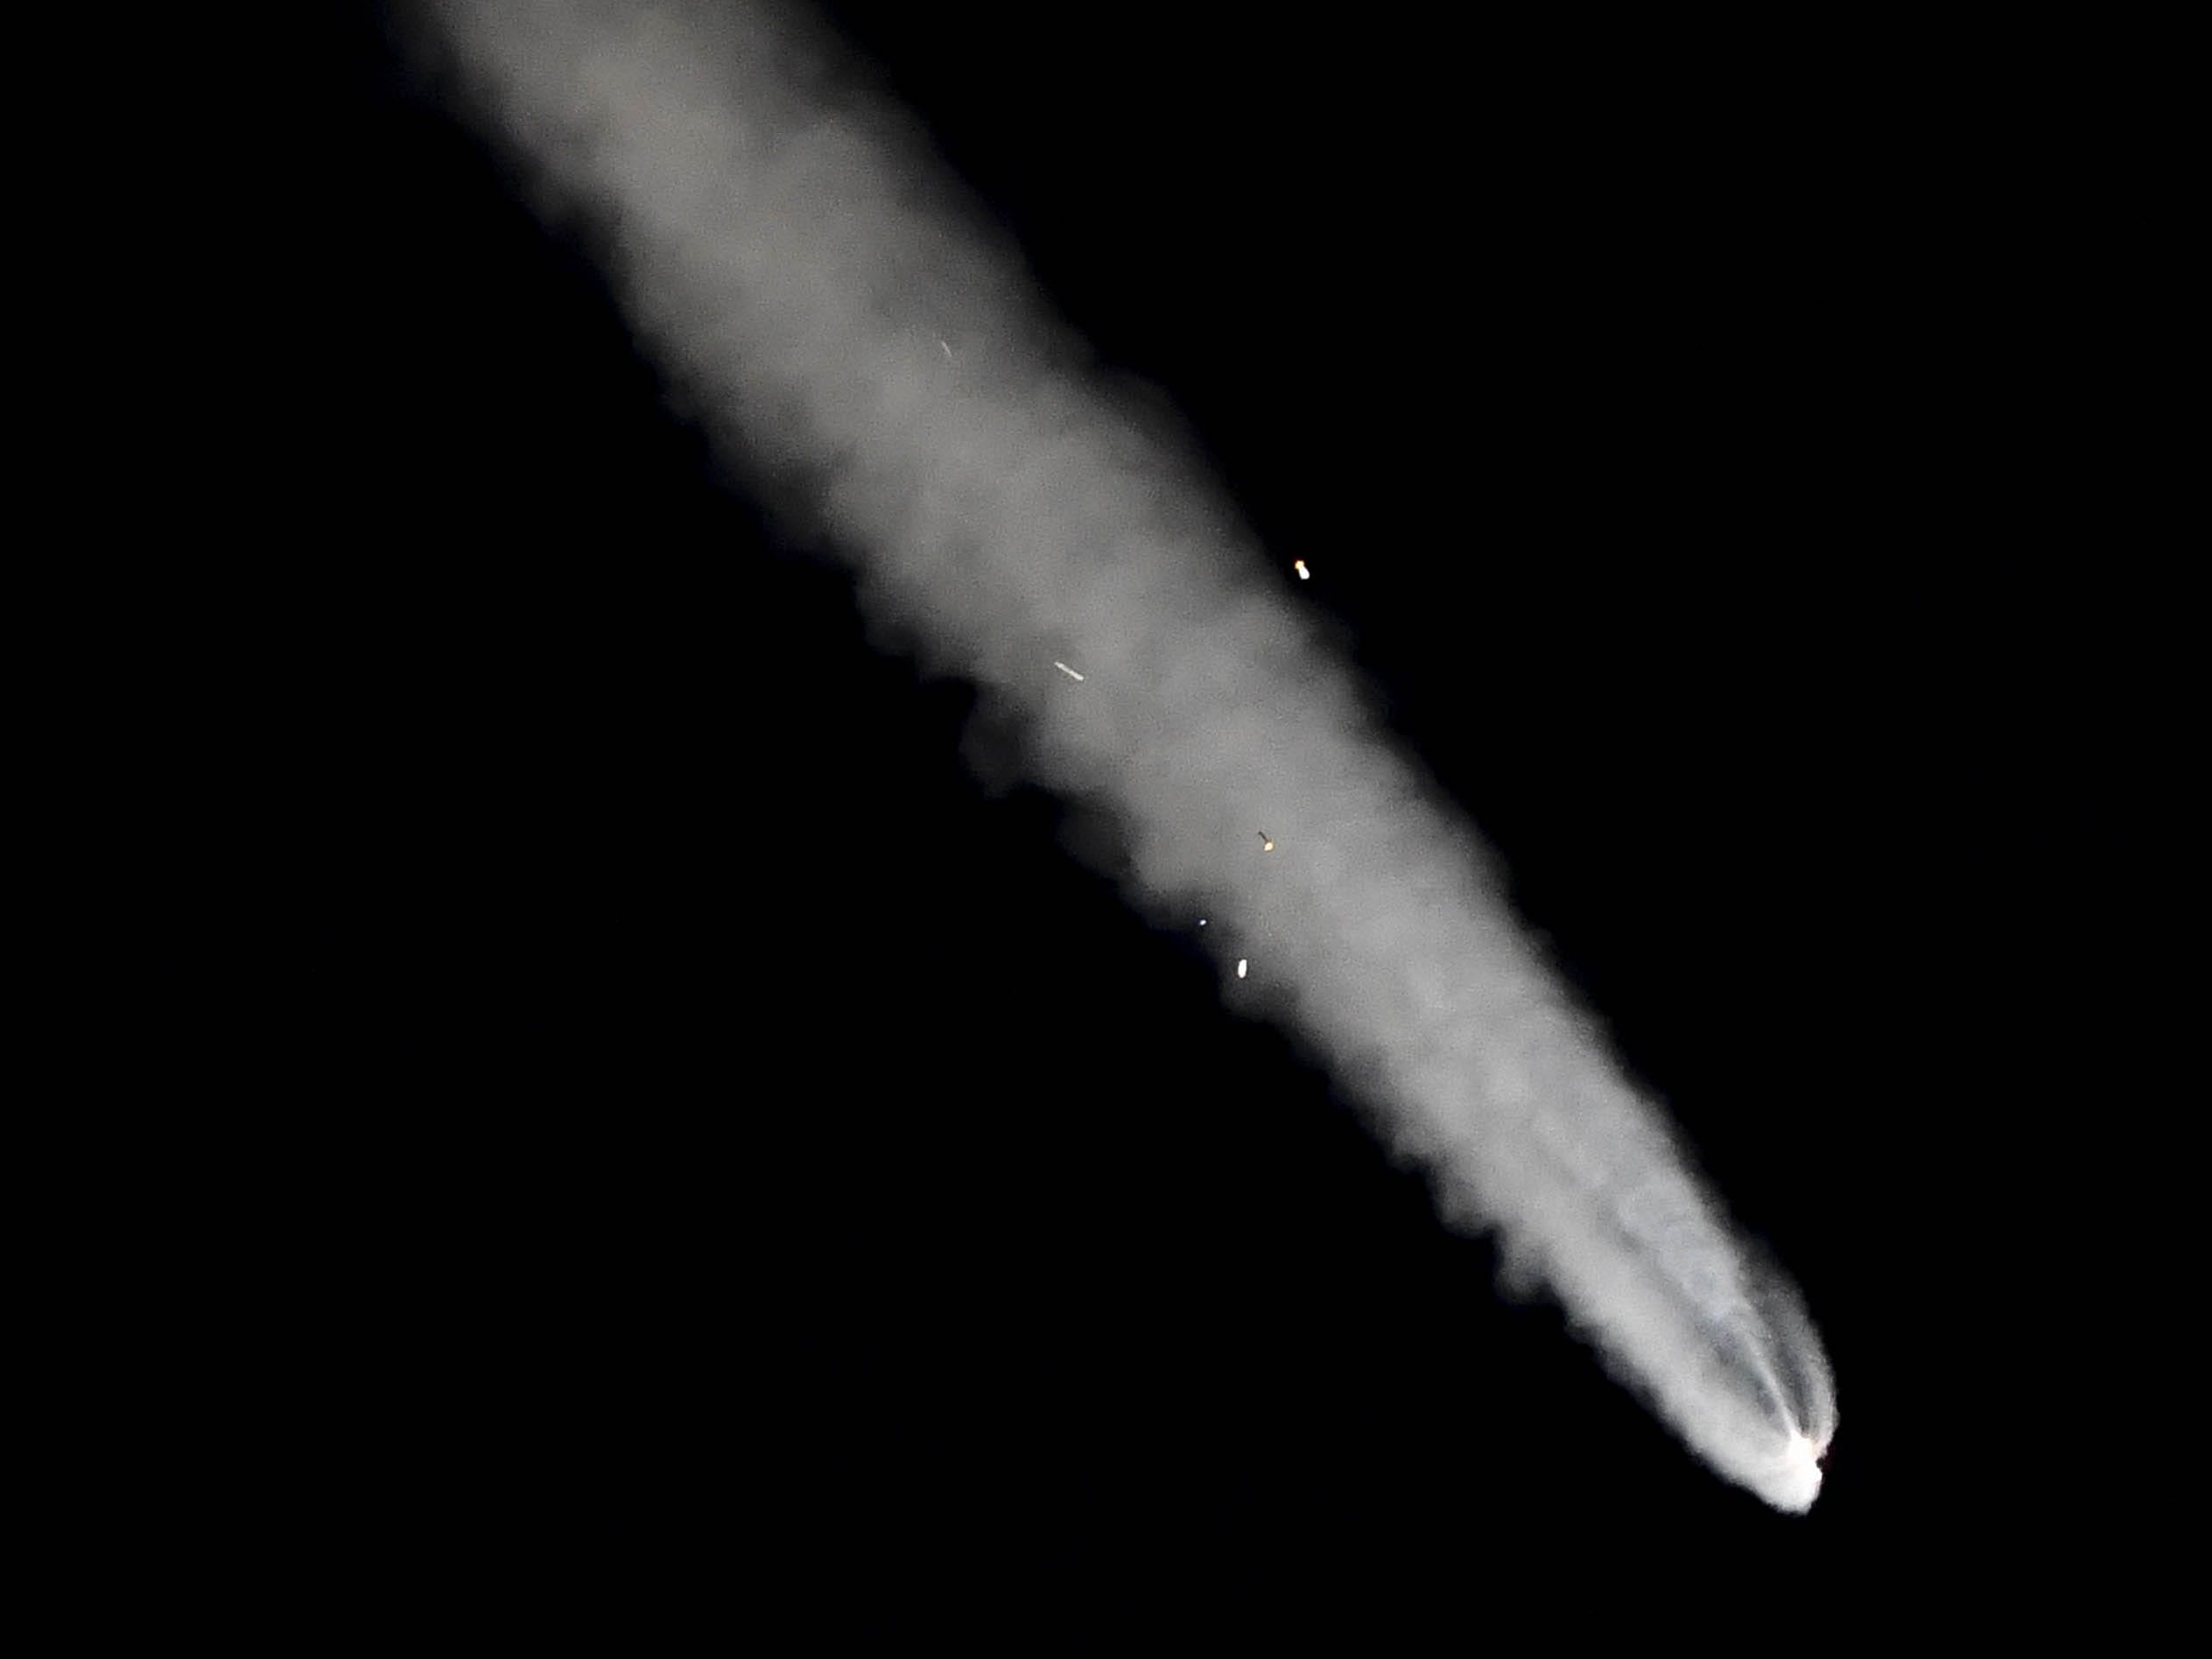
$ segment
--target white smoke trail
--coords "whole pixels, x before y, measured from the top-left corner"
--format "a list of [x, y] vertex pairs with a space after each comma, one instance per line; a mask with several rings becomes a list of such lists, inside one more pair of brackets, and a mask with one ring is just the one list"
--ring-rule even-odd
[[942, 181], [918, 133], [869, 95], [816, 32], [772, 7], [579, 0], [444, 0], [423, 12], [485, 123], [525, 163], [557, 212], [580, 208], [613, 235], [616, 280], [637, 333], [760, 482], [804, 497], [855, 559], [866, 601], [912, 650], [1012, 699], [1029, 718], [1032, 770], [1056, 787], [1111, 797], [1127, 822], [1134, 903], [1184, 917], [1198, 902], [1239, 918], [1254, 974], [1231, 994], [1260, 997], [1321, 1051], [1384, 1136], [1426, 1163], [1451, 1220], [1496, 1229], [1513, 1278], [1552, 1290], [1608, 1364], [1718, 1471], [1785, 1510], [1810, 1507], [1836, 1412], [1825, 1361], [1809, 1323], [1780, 1276], [1755, 1269], [1685, 1165], [1657, 1108], [1639, 1095], [1518, 928], [1472, 835], [1378, 729], [1351, 674], [1263, 567], [1229, 506], [1135, 403], [1098, 384], [1079, 348], [1028, 292], [1019, 262]]

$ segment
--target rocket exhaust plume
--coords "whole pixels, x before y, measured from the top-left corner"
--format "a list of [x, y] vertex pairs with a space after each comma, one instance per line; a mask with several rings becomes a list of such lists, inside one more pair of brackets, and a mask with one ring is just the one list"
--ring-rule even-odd
[[775, 6], [591, 0], [440, 0], [419, 17], [484, 130], [523, 165], [549, 209], [581, 212], [609, 231], [614, 279], [636, 332], [738, 467], [776, 500], [802, 502], [855, 566], [864, 601], [928, 667], [963, 674], [1025, 713], [1029, 769], [1048, 786], [1113, 798], [1128, 836], [1130, 902], [1156, 918], [1229, 914], [1267, 964], [1262, 980], [1225, 982], [1304, 1037], [1392, 1148], [1424, 1163], [1449, 1220], [1495, 1232], [1512, 1282], [1550, 1292], [1609, 1367], [1719, 1473], [1787, 1511], [1813, 1503], [1836, 1406], [1822, 1346], [1789, 1285], [1750, 1255], [1689, 1170], [1659, 1108], [1638, 1092], [1518, 924], [1472, 832], [1380, 728], [1350, 668], [1328, 649], [1235, 516], [1152, 412], [1099, 381], [1082, 348], [1030, 292], [1018, 257], [945, 179], [912, 123], [871, 95], [817, 28]]

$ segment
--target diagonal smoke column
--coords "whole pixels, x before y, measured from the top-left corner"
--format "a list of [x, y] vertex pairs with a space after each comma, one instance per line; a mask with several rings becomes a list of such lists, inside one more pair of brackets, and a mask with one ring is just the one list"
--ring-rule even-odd
[[952, 191], [909, 123], [865, 92], [818, 32], [773, 7], [586, 0], [441, 0], [421, 14], [486, 128], [527, 166], [550, 209], [580, 210], [611, 233], [615, 278], [636, 330], [741, 467], [821, 517], [856, 565], [865, 600], [911, 650], [1012, 699], [1028, 718], [1029, 766], [1045, 784], [1113, 798], [1129, 837], [1131, 899], [1162, 917], [1204, 906], [1239, 919], [1256, 972], [1239, 988], [1314, 1044], [1394, 1147], [1423, 1160], [1451, 1220], [1496, 1230], [1514, 1279], [1549, 1288], [1608, 1364], [1719, 1472], [1786, 1510], [1810, 1507], [1835, 1410], [1823, 1354], [1789, 1287], [1754, 1267], [1687, 1168], [1657, 1107], [1639, 1095], [1518, 928], [1472, 835], [1376, 726], [1351, 674], [1284, 598], [1227, 505], [1139, 407], [1097, 383], [1081, 349], [1028, 292], [1019, 261]]

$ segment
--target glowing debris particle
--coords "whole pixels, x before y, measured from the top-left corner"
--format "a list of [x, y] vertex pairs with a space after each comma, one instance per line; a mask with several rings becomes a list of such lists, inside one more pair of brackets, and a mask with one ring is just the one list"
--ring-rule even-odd
[[946, 341], [940, 338], [938, 342], [948, 362], [953, 361], [953, 353], [952, 348]]
[[1272, 852], [1275, 848], [1275, 843], [1266, 832], [1257, 832], [1263, 844], [1262, 852]]
[[1294, 568], [1301, 580], [1310, 580], [1311, 574], [1302, 559], [1294, 560]]
[[1240, 980], [1246, 978], [1247, 967], [1247, 959], [1239, 959], [1237, 965], [1237, 975]]
[[1085, 676], [1062, 662], [1056, 660], [1053, 665], [1072, 679], [1080, 682], [1085, 679]]

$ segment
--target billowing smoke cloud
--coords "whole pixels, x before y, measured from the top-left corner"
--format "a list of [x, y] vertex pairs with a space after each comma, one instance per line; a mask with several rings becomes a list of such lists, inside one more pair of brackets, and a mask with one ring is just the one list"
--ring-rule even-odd
[[923, 137], [803, 21], [766, 6], [600, 0], [441, 0], [422, 14], [474, 114], [527, 171], [547, 213], [584, 215], [614, 250], [612, 275], [640, 338], [756, 484], [814, 517], [853, 561], [869, 609], [900, 646], [1009, 700], [1025, 721], [1025, 765], [1046, 784], [1111, 802], [1124, 823], [1132, 901], [1156, 917], [1233, 918], [1248, 975], [1224, 984], [1303, 1035], [1396, 1149], [1423, 1161], [1453, 1221], [1496, 1230], [1513, 1280], [1554, 1293], [1604, 1360], [1719, 1472], [1786, 1510], [1809, 1507], [1835, 1411], [1819, 1341], [1786, 1283], [1755, 1266], [1688, 1169], [1659, 1110], [1637, 1092], [1520, 930], [1471, 831], [1378, 727], [1349, 668], [1329, 650], [1155, 407], [1100, 383], [1081, 348], [1029, 292], [1020, 261], [937, 171]]

